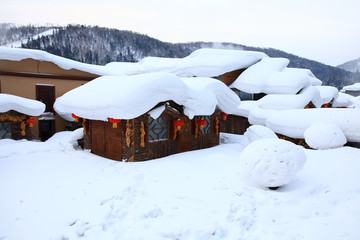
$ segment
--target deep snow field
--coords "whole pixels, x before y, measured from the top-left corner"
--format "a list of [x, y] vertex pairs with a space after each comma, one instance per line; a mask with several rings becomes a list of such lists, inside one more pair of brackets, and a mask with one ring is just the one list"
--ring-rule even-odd
[[221, 145], [207, 149], [178, 154], [146, 162], [133, 163], [115, 162], [73, 147], [76, 132], [61, 132], [44, 143], [27, 141], [0, 140], [0, 240], [83, 239], [156, 239], [191, 239], [196, 240], [219, 239], [307, 239], [325, 240], [338, 239], [360, 239], [360, 149], [345, 147], [329, 150], [305, 150], [307, 160], [303, 169], [291, 182], [275, 191], [259, 186], [252, 182], [239, 161], [239, 157], [247, 142], [244, 136], [222, 134]]

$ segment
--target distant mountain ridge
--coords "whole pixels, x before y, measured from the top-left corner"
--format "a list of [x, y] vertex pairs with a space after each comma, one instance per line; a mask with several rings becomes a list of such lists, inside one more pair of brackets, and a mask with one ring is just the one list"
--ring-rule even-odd
[[351, 72], [355, 73], [360, 72], [360, 58], [350, 61], [347, 62], [337, 66], [337, 67], [345, 70]]
[[0, 45], [5, 45], [10, 46], [16, 42], [20, 46], [24, 48], [43, 50], [56, 55], [86, 63], [102, 65], [115, 61], [124, 62], [136, 62], [148, 56], [179, 58], [187, 56], [192, 52], [197, 49], [206, 47], [211, 48], [225, 48], [261, 51], [272, 57], [283, 57], [290, 60], [289, 67], [304, 68], [310, 69], [325, 85], [335, 86], [340, 89], [344, 86], [354, 83], [359, 78], [360, 74], [347, 71], [293, 55], [276, 49], [268, 48], [259, 48], [230, 43], [198, 42], [176, 44], [164, 42], [150, 37], [146, 35], [133, 32], [99, 27], [97, 26], [69, 25], [65, 27], [53, 26], [22, 26], [18, 27], [7, 24], [0, 24]]

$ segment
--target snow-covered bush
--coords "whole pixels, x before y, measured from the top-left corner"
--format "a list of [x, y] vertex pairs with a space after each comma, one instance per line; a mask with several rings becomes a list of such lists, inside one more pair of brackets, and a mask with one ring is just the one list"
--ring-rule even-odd
[[248, 128], [244, 134], [244, 136], [246, 136], [249, 142], [250, 143], [251, 143], [258, 140], [265, 139], [270, 139], [268, 138], [276, 139], [278, 138], [276, 134], [270, 129], [266, 127], [259, 125], [253, 125]]
[[329, 122], [316, 122], [311, 124], [309, 128], [305, 129], [304, 136], [306, 142], [311, 148], [318, 149], [327, 149], [341, 147], [346, 144], [347, 140], [343, 132], [339, 126], [333, 123]]
[[278, 187], [287, 184], [303, 167], [306, 161], [306, 156], [302, 148], [290, 142], [280, 139], [262, 139], [249, 144], [243, 151], [240, 156], [240, 160], [245, 168], [249, 173], [251, 180], [260, 186], [272, 188]]

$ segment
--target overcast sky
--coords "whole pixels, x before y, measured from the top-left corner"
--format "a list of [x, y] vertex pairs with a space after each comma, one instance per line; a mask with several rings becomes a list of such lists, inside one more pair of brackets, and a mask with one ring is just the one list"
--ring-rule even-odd
[[49, 0], [1, 0], [0, 22], [23, 24], [39, 24], [52, 23], [62, 25], [73, 23], [77, 24], [96, 25], [123, 30], [132, 30], [168, 42], [210, 41], [239, 43], [250, 46], [276, 48], [287, 52], [334, 66], [360, 57], [360, 0], [354, 0], [226, 0], [183, 0], [179, 1], [169, 0]]

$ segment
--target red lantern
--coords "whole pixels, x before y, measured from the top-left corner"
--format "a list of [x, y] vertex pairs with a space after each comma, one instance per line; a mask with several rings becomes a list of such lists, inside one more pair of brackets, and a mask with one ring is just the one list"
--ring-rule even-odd
[[178, 132], [184, 124], [184, 123], [180, 118], [178, 119], [173, 121], [173, 125], [177, 128]]
[[108, 118], [109, 122], [111, 122], [113, 124], [113, 128], [117, 128], [117, 124], [121, 122], [121, 119]]
[[203, 129], [204, 125], [208, 124], [207, 123], [207, 121], [203, 119], [201, 119], [197, 121], [197, 124], [200, 125], [200, 129]]
[[73, 113], [72, 112], [72, 116], [75, 120], [75, 122], [79, 122], [79, 119], [80, 117], [76, 115]]
[[26, 118], [26, 123], [29, 124], [29, 127], [33, 127], [33, 124], [35, 124], [36, 120], [32, 118], [28, 118], [27, 120]]
[[226, 119], [228, 115], [227, 113], [221, 112], [221, 114], [220, 114], [223, 119], [223, 120], [227, 120]]

